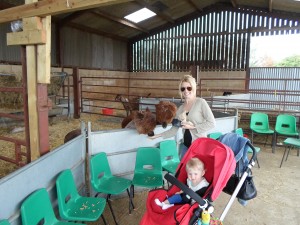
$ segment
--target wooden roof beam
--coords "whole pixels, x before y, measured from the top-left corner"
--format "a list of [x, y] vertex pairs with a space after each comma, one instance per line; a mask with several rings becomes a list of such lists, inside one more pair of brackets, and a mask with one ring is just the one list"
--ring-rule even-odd
[[44, 17], [49, 15], [53, 15], [70, 12], [87, 9], [108, 5], [115, 4], [132, 1], [130, 0], [74, 0], [43, 0], [36, 2], [18, 6], [0, 11], [0, 23], [3, 23], [21, 19], [22, 18], [34, 17], [35, 16]]
[[73, 20], [88, 12], [90, 10], [80, 10], [82, 11], [77, 11], [68, 15], [61, 19], [59, 20], [54, 21], [60, 26], [64, 26], [64, 24], [65, 24], [72, 21]]
[[90, 13], [92, 13], [97, 16], [103, 17], [105, 18], [113, 21], [119, 23], [128, 27], [130, 27], [145, 33], [149, 33], [149, 31], [148, 30], [138, 26], [135, 24], [126, 20], [122, 19], [119, 18], [111, 15], [109, 15], [101, 11], [97, 10], [98, 11], [90, 11]]
[[0, 10], [1, 10], [5, 9], [10, 8], [15, 6], [9, 3], [1, 2], [0, 3]]
[[170, 17], [170, 16], [165, 13], [159, 11], [153, 7], [147, 2], [143, 0], [135, 0], [136, 2], [142, 6], [147, 8], [153, 12], [157, 14], [157, 16], [158, 16], [164, 20], [168, 21], [168, 22], [173, 24], [175, 23], [174, 19]]
[[204, 11], [203, 10], [202, 8], [198, 7], [198, 5], [197, 5], [191, 0], [186, 0], [189, 4], [190, 2], [190, 6], [191, 5], [195, 8], [200, 12]]
[[231, 3], [234, 8], [238, 7], [236, 6], [238, 5], [236, 0], [231, 0]]
[[269, 12], [272, 12], [273, 8], [273, 0], [269, 0]]
[[67, 25], [76, 29], [91, 33], [92, 33], [103, 36], [119, 40], [123, 41], [127, 41], [127, 39], [123, 37], [109, 33], [105, 32], [95, 29], [91, 28], [78, 24], [70, 22], [68, 23], [67, 24]]

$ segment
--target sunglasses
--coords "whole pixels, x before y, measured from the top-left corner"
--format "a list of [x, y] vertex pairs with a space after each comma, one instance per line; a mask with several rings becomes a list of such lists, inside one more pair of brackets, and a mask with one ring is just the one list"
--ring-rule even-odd
[[189, 91], [193, 90], [192, 89], [192, 87], [181, 87], [180, 91], [181, 89], [181, 92], [183, 92], [187, 89]]

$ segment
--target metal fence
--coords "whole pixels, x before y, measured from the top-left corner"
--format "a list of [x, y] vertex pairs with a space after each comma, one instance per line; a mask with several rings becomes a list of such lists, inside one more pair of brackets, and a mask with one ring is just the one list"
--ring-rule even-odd
[[250, 68], [249, 75], [249, 81], [250, 105], [250, 109], [262, 109], [280, 111], [293, 111], [298, 112], [300, 109], [300, 67], [294, 68]]

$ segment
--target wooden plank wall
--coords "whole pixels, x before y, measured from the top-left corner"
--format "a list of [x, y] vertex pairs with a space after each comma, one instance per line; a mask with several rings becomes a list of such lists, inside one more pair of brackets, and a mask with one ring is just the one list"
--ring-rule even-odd
[[[179, 82], [183, 75], [189, 73], [185, 72], [131, 72], [117, 71], [97, 70], [79, 69], [79, 79], [82, 83], [82, 94], [84, 111], [90, 111], [94, 113], [102, 113], [103, 108], [114, 108], [114, 115], [121, 116], [126, 116], [123, 105], [115, 100], [116, 95], [119, 94], [123, 95], [134, 102], [138, 97], [171, 98], [179, 98], [178, 88]], [[200, 71], [199, 74], [201, 88], [198, 89], [198, 96], [206, 97], [213, 96], [222, 95], [224, 89], [237, 90], [235, 93], [241, 93], [239, 90], [245, 89], [245, 83], [246, 71], [212, 71], [204, 72]], [[20, 74], [20, 66], [0, 65], [0, 71], [6, 71], [6, 73], [18, 71]], [[71, 76], [69, 80], [65, 80], [65, 84], [67, 87], [69, 81], [71, 100], [73, 100], [73, 80]], [[60, 91], [60, 95], [64, 95], [67, 96], [68, 92], [66, 87]], [[64, 71], [69, 74], [73, 73], [72, 68], [64, 68]], [[51, 68], [52, 73], [61, 71], [61, 68]], [[6, 67], [6, 70], [1, 69]], [[224, 80], [217, 80], [222, 78]]]
[[[178, 87], [180, 79], [187, 72], [134, 72], [130, 73], [117, 71], [102, 71], [80, 70], [80, 77], [82, 78], [83, 90], [82, 95], [84, 99], [92, 104], [88, 109], [95, 113], [101, 113], [102, 108], [114, 108], [114, 115], [122, 116], [126, 115], [123, 105], [115, 100], [116, 95], [120, 94], [126, 97], [131, 101], [135, 102], [138, 97], [167, 98], [179, 98]], [[240, 90], [244, 90], [246, 73], [245, 71], [229, 71], [231, 72], [220, 71], [214, 72], [211, 71], [207, 72], [200, 72], [199, 79], [212, 79], [208, 80], [199, 81], [200, 86], [196, 95], [204, 97], [222, 95], [223, 93], [222, 89], [237, 90], [233, 93], [244, 93]], [[224, 80], [217, 80], [222, 78]]]
[[245, 87], [246, 75], [246, 71], [202, 71], [199, 73], [200, 83], [200, 87], [201, 87], [198, 94], [203, 97], [222, 96], [224, 91], [226, 89], [234, 94], [244, 93]]

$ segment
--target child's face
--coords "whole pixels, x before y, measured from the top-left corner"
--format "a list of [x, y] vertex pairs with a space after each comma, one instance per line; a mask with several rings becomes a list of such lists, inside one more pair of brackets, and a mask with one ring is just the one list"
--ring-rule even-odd
[[193, 186], [194, 186], [198, 185], [201, 181], [202, 179], [203, 174], [204, 176], [204, 171], [197, 168], [191, 168], [187, 171], [188, 177], [191, 181]]

